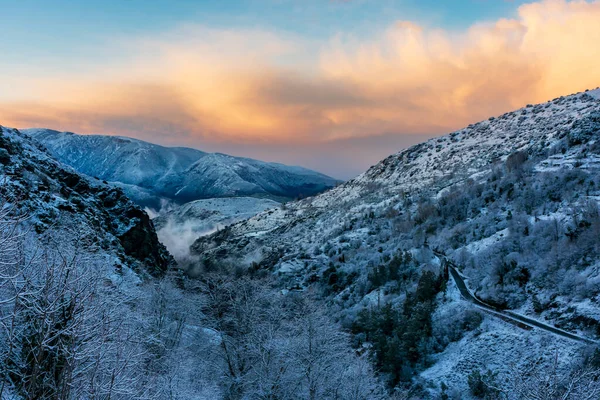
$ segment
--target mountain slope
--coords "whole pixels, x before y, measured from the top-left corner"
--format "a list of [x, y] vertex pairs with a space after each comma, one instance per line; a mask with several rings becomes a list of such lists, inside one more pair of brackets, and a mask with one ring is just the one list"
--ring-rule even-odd
[[[463, 394], [467, 389], [467, 376], [485, 367], [480, 360], [486, 360], [503, 379], [511, 380], [510, 362], [518, 371], [539, 356], [546, 360], [553, 349], [561, 351], [560, 368], [582, 357], [582, 345], [567, 343], [542, 331], [514, 332], [518, 327], [491, 320], [489, 316], [473, 317], [478, 312], [462, 302], [451, 280], [442, 285], [431, 276], [443, 275], [440, 260], [430, 249], [436, 248], [462, 267], [470, 285], [484, 301], [595, 340], [600, 333], [600, 246], [597, 239], [600, 229], [600, 90], [562, 97], [501, 115], [391, 155], [355, 179], [315, 197], [270, 210], [194, 242], [191, 252], [210, 262], [246, 264], [250, 271], [265, 270], [277, 272], [290, 288], [317, 287], [332, 304], [332, 309], [354, 334], [358, 345], [370, 337], [374, 361], [392, 385], [411, 383], [432, 388], [419, 395], [434, 398], [440, 395], [442, 380]], [[492, 351], [488, 348], [493, 337], [499, 345]], [[521, 356], [511, 361], [506, 356], [512, 354]]]
[[[164, 373], [148, 367], [156, 361], [150, 346], [163, 341], [153, 323], [156, 310], [154, 288], [165, 284], [167, 272], [174, 273], [174, 260], [158, 240], [152, 223], [147, 215], [125, 196], [122, 190], [87, 177], [53, 159], [39, 143], [15, 129], [0, 127], [0, 313], [0, 399], [74, 399], [108, 397], [116, 399], [145, 398], [164, 398], [161, 380]], [[163, 311], [167, 327], [175, 320]], [[194, 324], [194, 315], [189, 315], [189, 322]]]
[[154, 275], [160, 275], [166, 271], [173, 262], [165, 247], [159, 243], [150, 218], [129, 200], [120, 189], [111, 187], [99, 181], [84, 176], [54, 160], [37, 142], [15, 129], [0, 127], [0, 149], [2, 157], [0, 168], [2, 179], [2, 193], [9, 203], [16, 205], [20, 212], [29, 216], [28, 222], [39, 235], [43, 235], [45, 231], [59, 229], [64, 224], [88, 232], [94, 242], [106, 251], [115, 252], [127, 265], [147, 271]]
[[280, 198], [292, 198], [300, 196], [312, 195], [334, 186], [338, 182], [334, 179], [307, 169], [237, 157], [216, 153], [206, 153], [193, 149], [177, 147], [164, 147], [134, 139], [114, 136], [82, 135], [45, 129], [29, 129], [23, 131], [41, 142], [55, 158], [83, 173], [109, 181], [119, 183], [129, 195], [143, 205], [159, 206], [161, 199], [169, 199], [181, 203], [206, 198], [221, 197], [250, 196]]
[[193, 241], [200, 236], [209, 234], [239, 221], [247, 219], [263, 211], [281, 206], [281, 204], [272, 200], [249, 197], [239, 197], [235, 198], [216, 198], [193, 201], [163, 212], [153, 219], [160, 241], [165, 244], [177, 260], [180, 267], [184, 267], [189, 256], [189, 248]]
[[[559, 165], [559, 161], [571, 166], [576, 162], [568, 154], [559, 157], [556, 153], [566, 148], [569, 138], [579, 133], [571, 130], [586, 128], [586, 124], [595, 124], [596, 113], [600, 112], [598, 91], [591, 92], [559, 98], [547, 103], [528, 107], [472, 125], [466, 128], [412, 147], [390, 156], [356, 178], [318, 196], [288, 204], [285, 209], [268, 211], [232, 228], [228, 235], [241, 236], [254, 235], [258, 232], [265, 235], [278, 230], [290, 231], [309, 236], [306, 248], [315, 240], [306, 226], [324, 218], [339, 220], [336, 224], [325, 226], [326, 231], [338, 235], [336, 228], [353, 219], [353, 215], [343, 216], [347, 212], [359, 216], [367, 210], [388, 210], [391, 206], [402, 213], [402, 204], [407, 197], [417, 199], [421, 196], [439, 196], [451, 187], [483, 175], [502, 165], [508, 157], [519, 150], [544, 157], [541, 165]], [[582, 168], [596, 168], [596, 155], [590, 153], [589, 162]], [[596, 137], [586, 137], [586, 142]], [[300, 246], [303, 241], [295, 241]], [[553, 154], [544, 154], [549, 151]]]
[[[382, 399], [382, 391], [367, 361], [351, 350], [347, 336], [308, 299], [288, 299], [269, 278], [252, 281], [246, 277], [206, 271], [200, 279], [188, 279], [172, 267], [172, 259], [161, 244], [147, 215], [126, 198], [122, 190], [85, 176], [51, 158], [40, 144], [17, 130], [0, 127], [0, 399], [171, 399], [175, 396], [188, 399], [262, 398], [266, 396], [287, 399], [300, 397]], [[236, 219], [278, 204], [267, 199], [247, 198], [193, 201], [172, 212], [172, 218], [195, 218]], [[306, 364], [307, 346], [316, 355]], [[306, 367], [311, 376], [306, 380]]]

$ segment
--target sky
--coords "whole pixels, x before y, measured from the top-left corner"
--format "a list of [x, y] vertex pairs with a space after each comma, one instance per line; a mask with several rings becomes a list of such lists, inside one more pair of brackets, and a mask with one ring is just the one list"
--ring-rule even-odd
[[186, 146], [312, 168], [338, 178], [349, 179], [403, 148], [521, 106], [600, 86], [600, 0], [541, 0], [537, 1], [499, 0], [149, 0], [52, 0], [0, 0], [0, 124], [16, 128], [43, 127], [76, 132], [129, 136], [169, 146]]

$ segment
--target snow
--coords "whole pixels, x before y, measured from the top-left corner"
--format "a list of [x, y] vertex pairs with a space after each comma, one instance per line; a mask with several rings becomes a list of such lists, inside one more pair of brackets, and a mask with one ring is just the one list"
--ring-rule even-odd
[[[578, 314], [592, 318], [600, 322], [600, 299], [597, 295], [595, 299], [585, 299], [579, 302], [576, 302], [574, 305], [578, 313]], [[598, 285], [598, 280], [597, 278], [595, 284]]]
[[[475, 369], [485, 370], [490, 369], [499, 373], [498, 382], [505, 382], [510, 379], [510, 374], [529, 367], [531, 363], [543, 360], [551, 362], [559, 354], [559, 368], [565, 368], [569, 362], [585, 345], [539, 330], [527, 331], [491, 316], [483, 311], [479, 311], [484, 318], [482, 325], [474, 331], [470, 332], [460, 340], [449, 344], [442, 353], [434, 355], [434, 364], [419, 375], [430, 382], [432, 386], [438, 390], [441, 382], [464, 395], [469, 392], [467, 381], [468, 375]], [[439, 306], [432, 318], [438, 318], [445, 314], [451, 315], [456, 313], [458, 309], [479, 310], [461, 299], [460, 294], [453, 280], [450, 280], [444, 302]]]
[[591, 90], [587, 92], [587, 94], [595, 98], [600, 100], [600, 88], [596, 88], [598, 89]]
[[[220, 343], [220, 336], [202, 325], [199, 307], [194, 310], [195, 296], [177, 290], [165, 280], [153, 279], [148, 272], [165, 267], [159, 262], [166, 261], [169, 267], [174, 267], [169, 256], [156, 239], [153, 228], [143, 213], [117, 189], [79, 174], [71, 168], [56, 161], [32, 139], [16, 130], [0, 127], [0, 139], [3, 147], [10, 150], [10, 163], [0, 163], [0, 175], [11, 176], [2, 182], [2, 199], [19, 199], [12, 203], [20, 215], [28, 215], [22, 225], [24, 243], [19, 248], [19, 258], [30, 262], [15, 275], [14, 281], [5, 274], [2, 286], [6, 288], [8, 282], [26, 286], [44, 287], [44, 293], [78, 297], [77, 312], [64, 321], [77, 321], [70, 332], [78, 343], [73, 359], [73, 369], [81, 379], [75, 379], [71, 382], [75, 398], [85, 397], [87, 377], [97, 381], [98, 387], [106, 387], [125, 378], [125, 398], [138, 397], [132, 393], [140, 393], [155, 398], [164, 398], [162, 387], [169, 376], [168, 387], [183, 398], [216, 398], [218, 379], [206, 378], [204, 363], [213, 348]], [[165, 307], [161, 309], [161, 321], [167, 329], [185, 319], [180, 342], [163, 354], [161, 371], [152, 374], [152, 379], [138, 380], [149, 371], [142, 365], [149, 361], [148, 343], [164, 343], [153, 327], [156, 321], [158, 287], [164, 285]], [[122, 238], [131, 226], [141, 228], [134, 233], [144, 246], [152, 250], [150, 255], [142, 248], [139, 256], [127, 250]], [[108, 366], [119, 369], [119, 378], [111, 381], [104, 372], [87, 375], [93, 354], [95, 371], [109, 371]], [[14, 388], [5, 386], [2, 399], [17, 399]], [[174, 317], [174, 311], [191, 310], [182, 317]], [[43, 299], [34, 291], [29, 291], [32, 298]], [[6, 337], [1, 337], [0, 345], [6, 345]], [[63, 277], [69, 288], [63, 291]], [[46, 325], [52, 326], [49, 316]], [[35, 330], [37, 325], [27, 325]]]
[[486, 238], [477, 241], [473, 241], [466, 246], [465, 247], [466, 250], [473, 254], [477, 254], [481, 251], [502, 240], [509, 235], [509, 230], [510, 229], [506, 228]]
[[[392, 207], [399, 212], [413, 212], [422, 198], [438, 198], [458, 184], [471, 180], [482, 182], [515, 151], [526, 150], [546, 157], [534, 169], [541, 173], [566, 168], [599, 169], [600, 157], [594, 154], [580, 156], [575, 146], [564, 153], [546, 151], [562, 140], [561, 133], [569, 130], [575, 122], [600, 110], [600, 89], [585, 94], [578, 94], [502, 115], [394, 154], [355, 179], [318, 196], [283, 205], [269, 200], [251, 198], [198, 200], [163, 212], [155, 220], [160, 236], [174, 252], [187, 252], [190, 244], [200, 236], [228, 226], [203, 256], [214, 250], [226, 250], [227, 257], [244, 265], [261, 261], [271, 252], [275, 253], [272, 270], [289, 275], [295, 284], [309, 266], [317, 275], [332, 263], [342, 271], [360, 273], [358, 280], [364, 283], [370, 267], [383, 263], [384, 258], [398, 250], [399, 236], [406, 235], [403, 227], [394, 226], [395, 220], [384, 216]], [[443, 381], [466, 392], [466, 376], [475, 368], [496, 368], [502, 379], [507, 379], [511, 370], [522, 368], [536, 357], [551, 360], [558, 352], [561, 365], [573, 360], [582, 345], [539, 330], [525, 331], [484, 313], [484, 321], [481, 326], [434, 356], [435, 364], [420, 374], [435, 388]], [[274, 164], [257, 163], [220, 154], [191, 153], [189, 165], [182, 166], [182, 157], [171, 158], [169, 149], [159, 151], [138, 141], [110, 138], [105, 140], [117, 154], [132, 154], [126, 165], [134, 169], [130, 175], [117, 168], [114, 172], [137, 181], [126, 185], [142, 185], [145, 172], [151, 173], [157, 185], [181, 196], [190, 196], [199, 188], [204, 189], [210, 181], [210, 190], [226, 195], [255, 190], [275, 190], [277, 183], [269, 173], [284, 175], [291, 171], [300, 173], [296, 167], [270, 169]], [[463, 300], [451, 280], [444, 300], [440, 299], [435, 318], [452, 317], [454, 313], [479, 310]], [[568, 306], [583, 315], [598, 319], [600, 298], [577, 299], [575, 293], [572, 298], [555, 298], [562, 310]], [[466, 237], [463, 248], [474, 255], [509, 237], [509, 229], [505, 228], [476, 241]], [[389, 293], [382, 287], [360, 297], [354, 305], [372, 304], [380, 299], [399, 301], [404, 294]], [[68, 144], [78, 135], [64, 134], [57, 149], [77, 157], [86, 157]], [[423, 253], [412, 250], [421, 267], [439, 271], [439, 264]], [[138, 282], [127, 274], [122, 278], [114, 274], [109, 277], [113, 285], [128, 284], [133, 291]], [[584, 270], [581, 276], [592, 284], [598, 283], [597, 265]], [[144, 171], [143, 166], [153, 155], [164, 163], [154, 170]], [[568, 204], [539, 218], [565, 218]], [[190, 338], [201, 328], [185, 327]], [[100, 162], [109, 163], [110, 159], [105, 151]], [[528, 302], [521, 312], [531, 312]], [[176, 153], [190, 155], [179, 148]], [[346, 262], [339, 259], [349, 253]], [[472, 276], [473, 283], [482, 277]], [[300, 177], [295, 182], [307, 183]], [[343, 301], [343, 295], [334, 299]]]
[[560, 211], [555, 211], [557, 212], [549, 212], [545, 214], [541, 215], [535, 216], [530, 217], [529, 220], [530, 223], [535, 223], [537, 219], [538, 220], [545, 220], [549, 221], [554, 220], [560, 221], [561, 220], [566, 220], [564, 219], [568, 217], [567, 216], [564, 212]]
[[301, 261], [297, 260], [291, 260], [289, 261], [285, 261], [281, 263], [278, 271], [283, 274], [290, 273], [295, 273], [301, 271], [304, 267], [303, 263]]
[[[10, 198], [12, 191], [28, 190], [27, 201], [20, 201], [19, 205], [28, 216], [27, 222], [36, 231], [42, 232], [49, 230], [60, 232], [64, 230], [72, 230], [76, 225], [81, 232], [76, 232], [76, 237], [88, 234], [97, 241], [112, 244], [103, 248], [104, 252], [97, 253], [113, 259], [106, 262], [112, 266], [124, 263], [118, 255], [123, 256], [123, 243], [119, 238], [134, 226], [150, 231], [151, 226], [144, 226], [143, 220], [136, 216], [134, 204], [118, 190], [105, 184], [101, 181], [78, 174], [75, 170], [53, 159], [39, 143], [15, 129], [1, 128], [1, 134], [12, 148], [11, 163], [4, 166], [0, 165], [3, 174], [12, 175], [12, 179], [3, 181], [3, 195]], [[137, 283], [134, 273], [130, 280], [134, 287]], [[103, 203], [108, 197], [113, 199], [109, 206]], [[117, 278], [111, 275], [110, 279]]]
[[42, 143], [60, 161], [85, 174], [123, 186], [127, 193], [142, 206], [152, 205], [155, 209], [165, 197], [181, 203], [203, 198], [257, 195], [263, 196], [293, 198], [299, 195], [311, 195], [335, 186], [339, 181], [317, 172], [299, 167], [267, 162], [215, 153], [206, 153], [195, 149], [179, 147], [166, 147], [134, 139], [115, 136], [81, 135], [44, 129], [28, 129], [23, 131]]
[[587, 154], [583, 159], [576, 149], [571, 149], [564, 154], [557, 154], [549, 157], [535, 166], [535, 171], [542, 172], [554, 171], [562, 169], [572, 169], [577, 168], [585, 170], [600, 170], [600, 156], [596, 154]]
[[[395, 226], [397, 219], [387, 215], [392, 208], [402, 215], [414, 215], [422, 199], [440, 199], [457, 186], [469, 182], [487, 184], [496, 170], [502, 171], [506, 159], [516, 151], [526, 151], [543, 160], [533, 170], [540, 173], [565, 168], [578, 168], [595, 171], [600, 168], [600, 157], [595, 154], [582, 155], [576, 145], [563, 154], [559, 151], [546, 151], [564, 140], [564, 134], [578, 121], [600, 111], [600, 101], [584, 93], [555, 99], [547, 103], [524, 108], [468, 127], [391, 155], [356, 178], [318, 196], [287, 204], [283, 207], [260, 213], [249, 219], [231, 226], [223, 243], [223, 236], [219, 237], [218, 248], [227, 250], [228, 256], [241, 259], [248, 253], [270, 255], [284, 248], [284, 254], [274, 262], [273, 269], [306, 276], [322, 273], [330, 264], [347, 273], [359, 273], [358, 281], [364, 283], [371, 267], [384, 264], [384, 257], [392, 256], [410, 240], [411, 227]], [[559, 350], [562, 365], [572, 361], [582, 345], [537, 329], [526, 331], [486, 314], [482, 326], [434, 357], [435, 364], [420, 375], [437, 387], [443, 381], [466, 392], [466, 377], [474, 366], [484, 367], [486, 362], [500, 370], [505, 378], [513, 364], [522, 367], [536, 355], [550, 360]], [[500, 218], [496, 227], [480, 226], [478, 230], [484, 236], [470, 235], [464, 237], [465, 243], [455, 251], [458, 257], [462, 248], [475, 255], [510, 237], [506, 216], [511, 204], [503, 203], [507, 210], [481, 209], [481, 215], [496, 213]], [[332, 299], [341, 310], [349, 304], [359, 307], [375, 303], [380, 299], [397, 303], [403, 294], [395, 294], [384, 287], [372, 290], [356, 299], [344, 300], [358, 285], [346, 288]], [[473, 306], [460, 299], [458, 291], [450, 284], [446, 295], [447, 299], [438, 312], [451, 315], [455, 311], [473, 310]], [[568, 298], [567, 305], [579, 305], [582, 315], [600, 314], [599, 298], [583, 302]], [[570, 204], [565, 203], [556, 211], [548, 210], [548, 218], [562, 218]], [[421, 267], [439, 271], [439, 266], [421, 254], [419, 260]], [[415, 247], [422, 246], [422, 238], [414, 238]], [[483, 277], [474, 275], [471, 280], [478, 283]], [[343, 253], [345, 262], [339, 261]], [[211, 245], [210, 238], [204, 238]]]
[[542, 360], [552, 361], [558, 353], [561, 370], [576, 355], [583, 345], [554, 335], [541, 333], [537, 331], [527, 331], [485, 315], [483, 325], [476, 331], [470, 333], [459, 341], [451, 344], [441, 353], [434, 357], [434, 365], [419, 375], [437, 386], [444, 381], [448, 386], [459, 389], [463, 393], [468, 393], [467, 377], [475, 369], [485, 370], [490, 369], [499, 373], [499, 382], [510, 380], [510, 373], [524, 369], [534, 362]]
[[[318, 196], [288, 205], [288, 209], [259, 214], [240, 225], [233, 225], [232, 235], [250, 237], [259, 232], [272, 232], [294, 221], [304, 221], [288, 234], [290, 243], [306, 248], [312, 241], [315, 228], [323, 229], [321, 236], [326, 237], [345, 228], [351, 218], [362, 218], [363, 214], [373, 211], [380, 213], [391, 207], [401, 212], [399, 205], [408, 193], [415, 199], [422, 193], [432, 192], [438, 196], [452, 186], [470, 179], [477, 181], [483, 179], [493, 165], [518, 150], [526, 148], [546, 149], [559, 140], [559, 134], [581, 118], [600, 108], [600, 103], [583, 94], [576, 94], [531, 107], [527, 107], [495, 118], [472, 125], [443, 137], [433, 139], [390, 156], [358, 177]], [[469, 250], [474, 252], [479, 251], [509, 232], [503, 231], [490, 238], [471, 243]], [[368, 229], [360, 228], [343, 233], [346, 238], [359, 240], [368, 238]], [[600, 166], [600, 157], [592, 155], [580, 163], [583, 168]], [[571, 165], [576, 166], [575, 152], [564, 155]], [[561, 156], [548, 158], [547, 162], [558, 163]]]

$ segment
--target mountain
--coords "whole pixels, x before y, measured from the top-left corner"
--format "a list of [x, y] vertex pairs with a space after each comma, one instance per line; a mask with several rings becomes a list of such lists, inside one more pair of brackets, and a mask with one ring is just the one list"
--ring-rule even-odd
[[122, 190], [85, 176], [53, 159], [40, 144], [17, 130], [0, 126], [0, 314], [3, 322], [0, 326], [0, 399], [23, 399], [90, 398], [106, 396], [117, 399], [140, 398], [149, 391], [158, 399], [160, 377], [150, 376], [144, 368], [152, 359], [148, 343], [161, 341], [151, 323], [155, 308], [152, 288], [174, 271], [174, 260], [159, 241], [149, 216], [125, 196]]
[[304, 168], [260, 161], [217, 153], [207, 153], [194, 149], [178, 147], [165, 147], [130, 138], [98, 135], [79, 135], [68, 132], [59, 132], [47, 129], [28, 129], [23, 131], [43, 144], [55, 158], [85, 174], [118, 184], [127, 194], [141, 205], [159, 209], [162, 203], [169, 200], [180, 203], [206, 198], [248, 196], [278, 199], [287, 199], [317, 194], [336, 185], [338, 181], [322, 174]]
[[453, 393], [463, 398], [494, 395], [494, 388], [504, 385], [511, 398], [519, 398], [520, 391], [537, 385], [534, 379], [553, 369], [566, 378], [576, 373], [578, 366], [594, 362], [586, 343], [520, 324], [461, 299], [460, 287], [445, 272], [446, 258], [455, 263], [472, 291], [492, 308], [522, 315], [565, 330], [596, 343], [600, 335], [600, 131], [600, 89], [558, 98], [497, 116], [393, 154], [358, 177], [318, 196], [290, 203], [197, 239], [190, 251], [209, 264], [245, 265], [249, 272], [267, 271], [279, 274], [289, 289], [319, 291], [361, 349], [368, 348], [376, 367], [391, 387], [410, 387], [414, 398], [436, 398]]
[[[347, 337], [316, 302], [283, 294], [272, 276], [264, 275], [259, 280], [230, 271], [204, 270], [193, 280], [176, 269], [173, 258], [159, 241], [150, 217], [129, 199], [122, 189], [85, 175], [55, 160], [40, 143], [15, 129], [0, 127], [0, 321], [0, 399], [171, 399], [175, 396], [187, 399], [263, 398], [382, 399], [384, 393], [367, 360], [352, 350]], [[190, 223], [198, 220], [218, 226], [278, 205], [273, 200], [252, 198], [197, 200], [164, 213], [157, 221], [164, 232], [170, 221]]]
[[[600, 134], [600, 90], [561, 97], [495, 117], [393, 154], [355, 179], [317, 196], [275, 206], [254, 198], [199, 200], [173, 209], [155, 219], [161, 229], [193, 219], [216, 225], [213, 233], [191, 229], [189, 235], [199, 236], [189, 248], [188, 263], [197, 278], [189, 279], [171, 268], [172, 259], [158, 240], [152, 222], [120, 189], [79, 173], [55, 160], [41, 144], [14, 129], [0, 128], [0, 167], [3, 177], [0, 214], [0, 313], [8, 323], [0, 324], [0, 342], [1, 398], [42, 398], [171, 398], [174, 392], [185, 398], [411, 398], [428, 399], [451, 398], [597, 398], [600, 393]], [[134, 188], [150, 196], [149, 188]]]
[[173, 260], [163, 245], [159, 243], [153, 226], [147, 214], [126, 197], [121, 189], [109, 186], [96, 179], [83, 176], [71, 168], [54, 160], [35, 140], [15, 129], [0, 127], [0, 146], [2, 185], [2, 194], [5, 199], [27, 217], [27, 222], [38, 235], [44, 235], [46, 231], [52, 231], [64, 224], [81, 229], [82, 234], [89, 234], [92, 241], [105, 251], [109, 250], [120, 258], [122, 262], [137, 270], [146, 271], [155, 276], [161, 275], [173, 264]]
[[[480, 181], [480, 177], [498, 170], [518, 152], [526, 152], [525, 158], [538, 158], [534, 174], [564, 168], [587, 170], [597, 167], [595, 153], [589, 152], [587, 159], [575, 152], [581, 145], [594, 144], [599, 107], [600, 90], [557, 98], [545, 104], [533, 105], [472, 125], [466, 128], [412, 147], [390, 156], [356, 178], [320, 195], [295, 202], [287, 203], [285, 207], [264, 212], [244, 222], [235, 225], [221, 236], [228, 237], [269, 236], [282, 230], [286, 236], [299, 235], [303, 240], [292, 239], [295, 243], [289, 251], [310, 250], [313, 243], [338, 237], [347, 231], [362, 236], [368, 232], [357, 231], [350, 222], [366, 212], [384, 211], [393, 214], [408, 213], [421, 202], [431, 198], [438, 200], [451, 189], [462, 184]], [[319, 227], [319, 236], [306, 226], [315, 224]], [[402, 206], [409, 197], [411, 210]], [[279, 241], [286, 244], [289, 239], [282, 237]], [[332, 224], [324, 224], [324, 219], [331, 220]], [[196, 247], [201, 248], [201, 239]]]

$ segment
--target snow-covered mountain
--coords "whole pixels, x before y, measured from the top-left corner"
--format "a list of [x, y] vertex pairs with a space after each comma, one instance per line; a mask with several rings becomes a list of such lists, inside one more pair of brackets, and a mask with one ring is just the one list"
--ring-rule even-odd
[[[170, 175], [137, 168], [136, 183], [118, 183], [124, 190], [83, 175], [53, 159], [39, 143], [16, 130], [0, 128], [0, 163], [4, 184], [0, 196], [6, 203], [0, 209], [0, 296], [0, 313], [16, 320], [17, 331], [0, 324], [0, 367], [14, 369], [7, 377], [9, 395], [41, 390], [31, 379], [31, 363], [45, 372], [43, 389], [55, 390], [51, 383], [64, 380], [51, 363], [38, 366], [37, 360], [59, 360], [70, 355], [76, 381], [68, 383], [73, 398], [91, 398], [117, 375], [118, 398], [170, 398], [174, 392], [188, 398], [266, 397], [288, 398], [305, 397], [370, 399], [399, 398], [508, 398], [594, 398], [600, 391], [600, 240], [600, 90], [562, 97], [501, 115], [391, 155], [355, 179], [312, 198], [283, 204], [252, 198], [198, 200], [162, 213], [155, 221], [165, 235], [193, 220], [196, 224], [182, 234], [195, 238], [187, 261], [199, 272], [197, 280], [164, 273], [172, 264], [147, 215], [126, 198], [124, 189], [153, 199], [155, 189], [139, 185], [151, 176], [169, 188]], [[13, 205], [20, 223], [34, 238], [34, 246], [3, 221]], [[64, 340], [41, 357], [20, 356], [33, 350], [45, 351], [45, 331]], [[152, 161], [191, 171], [164, 154]], [[368, 362], [387, 385], [387, 396], [374, 379]], [[134, 152], [140, 163], [155, 150]], [[484, 307], [468, 300], [470, 296], [488, 304]], [[458, 267], [448, 274], [448, 259]], [[12, 352], [14, 342], [26, 353]], [[207, 155], [191, 163], [198, 167]], [[343, 335], [329, 317], [345, 329]]]
[[160, 376], [149, 376], [142, 366], [150, 361], [147, 343], [157, 343], [157, 330], [149, 329], [155, 310], [152, 298], [152, 287], [174, 270], [174, 260], [159, 241], [148, 215], [125, 196], [122, 190], [85, 176], [53, 159], [40, 144], [17, 130], [0, 126], [0, 314], [2, 321], [0, 327], [0, 399], [94, 398], [100, 393], [116, 398], [136, 398], [150, 391], [155, 398], [160, 398]]
[[[123, 190], [78, 172], [56, 160], [36, 141], [15, 129], [0, 127], [0, 367], [0, 399], [170, 399], [174, 396], [187, 399], [265, 398], [296, 398], [339, 398], [382, 399], [383, 391], [366, 359], [352, 351], [347, 337], [311, 299], [292, 299], [282, 295], [275, 282], [266, 276], [255, 280], [224, 271], [206, 270], [196, 279], [189, 279], [174, 268], [174, 260], [159, 241], [149, 216], [126, 197]], [[267, 199], [241, 198], [201, 200], [170, 211], [166, 222], [199, 219], [206, 223], [227, 223], [280, 204]]]
[[196, 241], [190, 250], [205, 261], [246, 265], [251, 270], [270, 270], [283, 277], [289, 288], [319, 287], [348, 329], [354, 331], [357, 344], [370, 340], [376, 365], [393, 384], [409, 382], [422, 388], [419, 395], [436, 398], [449, 388], [467, 399], [472, 376], [481, 380], [486, 368], [492, 368], [495, 378], [506, 383], [538, 361], [548, 360], [560, 352], [560, 367], [586, 358], [584, 346], [540, 330], [524, 331], [488, 314], [475, 318], [478, 309], [462, 301], [453, 280], [438, 287], [426, 271], [441, 274], [441, 259], [430, 249], [443, 252], [460, 265], [472, 289], [480, 297], [500, 308], [507, 308], [595, 340], [600, 336], [600, 206], [600, 89], [558, 98], [494, 117], [393, 154], [358, 177], [320, 195], [272, 209]]
[[85, 174], [119, 184], [127, 194], [141, 205], [159, 208], [161, 201], [170, 200], [180, 203], [206, 198], [248, 196], [291, 199], [316, 194], [334, 186], [338, 181], [325, 175], [304, 168], [260, 161], [217, 153], [207, 153], [194, 149], [178, 147], [165, 147], [130, 138], [98, 135], [82, 135], [45, 129], [28, 129], [23, 131], [43, 144], [55, 158]]
[[145, 269], [153, 275], [162, 275], [174, 261], [164, 247], [159, 243], [152, 224], [147, 214], [126, 197], [122, 190], [109, 186], [96, 179], [87, 177], [53, 159], [39, 143], [15, 129], [0, 127], [0, 153], [2, 160], [0, 167], [2, 196], [22, 213], [27, 216], [27, 224], [41, 236], [48, 230], [57, 230], [64, 224], [81, 230], [81, 235], [89, 235], [91, 240], [103, 249], [121, 258], [121, 262], [140, 270]]
[[[440, 198], [454, 186], [473, 181], [478, 181], [504, 164], [509, 156], [519, 151], [543, 158], [537, 163], [536, 171], [541, 172], [547, 169], [569, 168], [592, 169], [600, 166], [595, 153], [586, 153], [586, 157], [578, 156], [578, 147], [569, 148], [568, 142], [579, 136], [587, 143], [595, 143], [595, 129], [600, 108], [600, 89], [592, 91], [558, 98], [546, 103], [527, 107], [475, 124], [463, 129], [409, 148], [390, 156], [356, 178], [320, 195], [287, 204], [285, 208], [269, 210], [231, 228], [225, 235], [229, 237], [266, 237], [283, 230], [286, 234], [279, 239], [288, 246], [287, 236], [295, 236], [290, 251], [307, 251], [325, 238], [337, 237], [341, 234], [340, 227], [351, 226], [350, 222], [366, 212], [409, 212], [402, 206], [408, 197], [412, 200], [412, 209], [421, 197]], [[354, 232], [350, 229], [351, 234], [364, 236], [368, 232]]]

